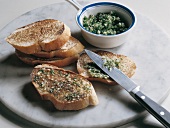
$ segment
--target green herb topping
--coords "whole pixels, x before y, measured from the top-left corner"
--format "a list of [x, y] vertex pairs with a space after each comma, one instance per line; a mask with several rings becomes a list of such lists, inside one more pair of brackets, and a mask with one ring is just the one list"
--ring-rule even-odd
[[98, 15], [89, 15], [89, 17], [85, 16], [83, 19], [83, 27], [87, 30], [93, 33], [98, 34], [109, 35], [113, 35], [121, 33], [127, 30], [128, 28], [124, 22], [118, 15], [118, 14], [113, 11], [109, 11], [111, 12], [102, 13], [100, 12], [96, 14]]
[[102, 58], [104, 62], [103, 66], [105, 67], [110, 71], [111, 71], [113, 67], [119, 68], [120, 60], [118, 59], [111, 59], [107, 57], [102, 57]]
[[108, 79], [109, 77], [109, 76], [105, 74], [98, 68], [96, 64], [92, 62], [93, 63], [88, 63], [83, 67], [87, 69], [88, 69], [88, 74], [89, 72], [91, 76], [94, 77], [99, 78]]
[[81, 99], [87, 97], [89, 94], [91, 90], [91, 83], [90, 85], [89, 81], [85, 80], [79, 76], [78, 75], [67, 72], [61, 70], [57, 70], [49, 68], [40, 68], [42, 69], [38, 69], [35, 76], [34, 75], [33, 81], [39, 85], [39, 89], [42, 91], [44, 91], [49, 92], [49, 93], [62, 101], [64, 101], [62, 100], [72, 102], [81, 98]]
[[[88, 64], [84, 65], [84, 68], [88, 69], [88, 73], [93, 77], [98, 78], [108, 79], [110, 77], [107, 75], [99, 68], [98, 67], [95, 63], [91, 62], [92, 63], [86, 63]], [[119, 68], [120, 60], [121, 59], [113, 59], [103, 56], [102, 55], [103, 62], [104, 60], [103, 67], [106, 67], [110, 72], [114, 66], [115, 67]]]

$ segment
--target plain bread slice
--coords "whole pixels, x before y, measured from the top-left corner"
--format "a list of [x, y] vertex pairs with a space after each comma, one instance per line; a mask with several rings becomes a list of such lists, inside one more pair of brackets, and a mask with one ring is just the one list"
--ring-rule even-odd
[[43, 50], [45, 51], [49, 51], [59, 49], [68, 41], [71, 35], [71, 33], [69, 27], [62, 22], [57, 20], [51, 19], [47, 19], [39, 21], [38, 21], [19, 28], [9, 35], [6, 39], [6, 41], [10, 44], [16, 49], [24, 53], [29, 54], [33, 54], [37, 52], [39, 52]]
[[32, 55], [39, 57], [47, 58], [60, 57], [64, 57], [62, 58], [66, 57], [69, 57], [79, 53], [83, 51], [84, 47], [80, 41], [79, 41], [75, 38], [71, 36], [70, 36], [69, 40], [59, 49], [47, 52], [45, 51], [41, 51], [34, 54]]
[[17, 50], [15, 52], [18, 58], [25, 63], [31, 65], [45, 64], [49, 64], [54, 65], [58, 67], [62, 67], [67, 66], [77, 61], [77, 60], [79, 56], [79, 54], [76, 54], [70, 57], [64, 58], [52, 57], [54, 58], [44, 58], [36, 57], [32, 55], [23, 53]]

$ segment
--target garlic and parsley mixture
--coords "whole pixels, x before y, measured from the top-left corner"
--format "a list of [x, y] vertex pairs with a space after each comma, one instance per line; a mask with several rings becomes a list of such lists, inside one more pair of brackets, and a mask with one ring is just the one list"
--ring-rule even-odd
[[[84, 68], [88, 69], [88, 72], [92, 77], [105, 79], [109, 79], [109, 76], [104, 73], [94, 62], [89, 62], [91, 63], [86, 63], [88, 64], [84, 65]], [[121, 64], [120, 66], [120, 63], [122, 59], [123, 58], [118, 58], [112, 59], [108, 57], [102, 56], [103, 61], [103, 63], [104, 61], [103, 66], [109, 70], [110, 71], [111, 71], [113, 67], [120, 68]]]
[[86, 30], [96, 34], [111, 35], [115, 35], [123, 32], [127, 30], [128, 28], [128, 27], [120, 16], [118, 16], [118, 15], [115, 11], [111, 11], [109, 12], [105, 12], [107, 13], [100, 12], [95, 15], [89, 15], [89, 17], [85, 16], [83, 19], [83, 26]]
[[91, 91], [91, 84], [90, 82], [75, 74], [61, 70], [56, 70], [49, 68], [39, 68], [41, 69], [37, 69], [35, 73], [34, 71], [34, 76], [33, 80], [39, 87], [38, 89], [42, 91], [43, 92], [48, 92], [53, 95], [58, 99], [58, 100], [63, 101], [73, 102], [77, 100], [86, 98], [90, 93]]

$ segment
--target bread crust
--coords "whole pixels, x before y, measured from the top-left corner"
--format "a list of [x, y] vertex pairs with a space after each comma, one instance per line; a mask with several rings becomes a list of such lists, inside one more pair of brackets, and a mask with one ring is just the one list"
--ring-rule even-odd
[[[122, 58], [120, 63], [124, 66], [119, 67], [121, 68], [119, 69], [126, 75], [130, 78], [131, 77], [135, 74], [136, 66], [136, 65], [133, 60], [132, 60], [128, 57], [123, 55], [117, 54], [111, 53], [113, 52], [106, 51], [96, 50], [98, 51], [93, 51], [96, 53], [101, 56], [105, 56], [113, 59], [116, 58]], [[110, 79], [95, 78], [90, 75], [90, 73], [88, 73], [87, 69], [84, 68], [84, 64], [85, 66], [88, 62], [89, 63], [93, 62], [88, 56], [86, 53], [82, 53], [84, 54], [81, 54], [77, 62], [77, 69], [80, 75], [84, 76], [86, 78], [91, 81], [97, 81], [108, 84], [112, 85], [116, 85], [117, 83], [114, 81]]]
[[32, 55], [39, 57], [47, 58], [60, 57], [64, 57], [62, 58], [67, 57], [69, 57], [79, 53], [83, 51], [84, 47], [77, 39], [71, 36], [70, 37], [69, 39], [60, 49], [51, 51], [49, 52], [41, 51], [34, 54]]
[[51, 19], [46, 19], [44, 20], [38, 21], [19, 28], [16, 30], [6, 38], [6, 41], [11, 44], [14, 48], [24, 53], [29, 54], [34, 54], [34, 53], [42, 51], [42, 50], [47, 51], [55, 50], [60, 48], [68, 41], [70, 36], [71, 36], [70, 28], [68, 26], [61, 22], [57, 20]]
[[[53, 50], [60, 49], [69, 39], [71, 35], [70, 28], [65, 24], [63, 24], [62, 30], [58, 30], [62, 32], [58, 32], [62, 34], [58, 35], [58, 37], [54, 40], [50, 42], [39, 42], [40, 46], [41, 46], [41, 50], [46, 51], [48, 52]], [[37, 53], [36, 51], [35, 53]]]
[[25, 63], [31, 65], [45, 64], [49, 64], [54, 65], [58, 67], [62, 67], [67, 66], [77, 61], [77, 60], [79, 56], [79, 54], [76, 54], [70, 57], [64, 58], [52, 58], [48, 59], [35, 57], [31, 55], [23, 53], [17, 50], [15, 52], [18, 58]]
[[[34, 86], [42, 98], [42, 99], [46, 100], [50, 100], [58, 110], [79, 110], [84, 108], [90, 105], [97, 105], [98, 103], [98, 99], [94, 89], [91, 83], [83, 77], [82, 76], [75, 73], [71, 71], [62, 69], [55, 66], [50, 65], [46, 64], [42, 64], [44, 65], [39, 65], [35, 67], [34, 68], [31, 74], [31, 76], [32, 82]], [[50, 68], [54, 70], [58, 70], [72, 74], [74, 76], [76, 76], [76, 78], [80, 78], [87, 82], [88, 82], [89, 85], [91, 90], [88, 95], [84, 98], [78, 100], [70, 101], [61, 101], [58, 99], [52, 94], [46, 91], [42, 91], [39, 89], [39, 85], [35, 82], [34, 81], [34, 77], [36, 74], [36, 69], [40, 69], [41, 68]]]

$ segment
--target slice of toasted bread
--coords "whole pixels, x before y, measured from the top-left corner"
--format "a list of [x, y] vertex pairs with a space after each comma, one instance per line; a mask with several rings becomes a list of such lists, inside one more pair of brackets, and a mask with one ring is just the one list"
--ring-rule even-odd
[[57, 58], [55, 57], [47, 59], [48, 58], [39, 58], [32, 55], [23, 53], [17, 50], [15, 52], [19, 59], [23, 61], [25, 63], [31, 65], [45, 64], [49, 64], [54, 65], [58, 67], [63, 67], [71, 64], [75, 62], [75, 60], [76, 62], [79, 56], [79, 54], [76, 54], [70, 57], [64, 58]]
[[22, 52], [28, 54], [34, 54], [34, 53], [42, 51], [42, 50], [47, 51], [55, 50], [60, 48], [68, 41], [71, 34], [69, 27], [62, 22], [52, 19], [47, 19], [39, 21], [38, 21], [19, 28], [16, 30], [6, 38], [6, 41], [12, 45], [13, 47]]
[[35, 66], [31, 74], [32, 83], [42, 98], [42, 99], [46, 100], [50, 100], [58, 110], [77, 110], [82, 109], [90, 105], [97, 105], [98, 103], [98, 99], [94, 89], [91, 83], [86, 79], [80, 75], [68, 70], [65, 70], [61, 68], [54, 66], [46, 64]]
[[79, 53], [83, 51], [84, 47], [78, 40], [71, 36], [70, 37], [69, 39], [60, 49], [51, 51], [49, 52], [41, 51], [34, 54], [32, 55], [39, 57], [47, 58], [60, 57], [64, 57], [62, 58], [67, 57], [69, 57]]
[[[117, 84], [116, 82], [112, 80], [97, 67], [89, 57], [86, 53], [82, 53], [84, 54], [81, 54], [77, 62], [77, 69], [79, 73], [79, 74], [83, 76], [91, 81], [97, 81], [102, 82], [108, 84], [114, 85]], [[115, 66], [120, 69], [123, 73], [129, 77], [132, 77], [134, 75], [136, 68], [136, 64], [131, 59], [126, 56], [112, 53], [112, 52], [98, 50], [94, 52], [103, 57], [105, 57], [111, 59]], [[96, 69], [100, 71], [99, 74], [92, 74], [87, 66], [89, 64], [93, 66]]]

